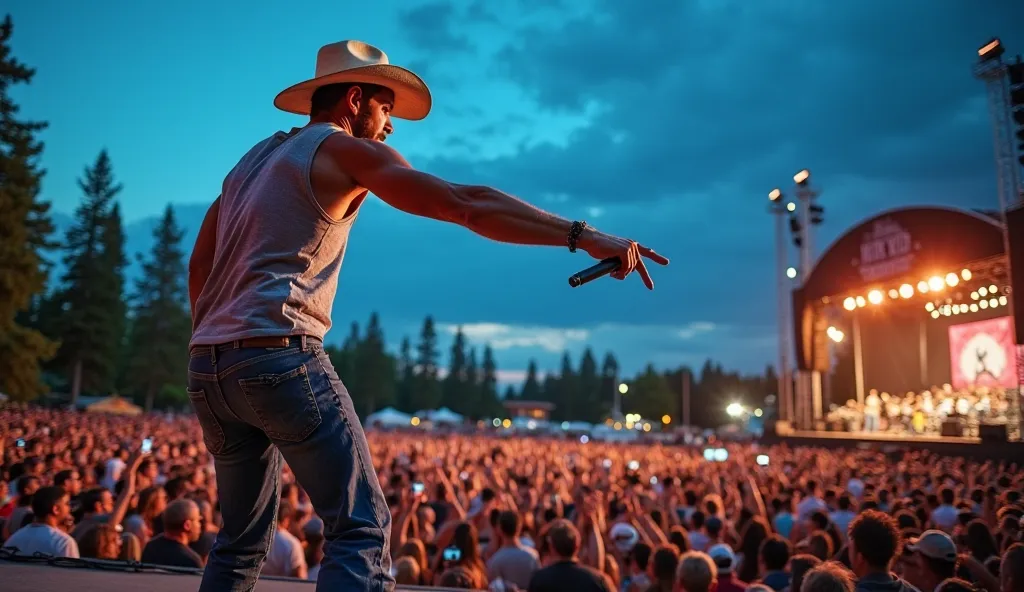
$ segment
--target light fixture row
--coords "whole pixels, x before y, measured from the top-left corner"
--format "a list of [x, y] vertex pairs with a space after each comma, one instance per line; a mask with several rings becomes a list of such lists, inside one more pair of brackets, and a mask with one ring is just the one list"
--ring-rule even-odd
[[944, 276], [936, 275], [924, 280], [919, 281], [916, 286], [909, 283], [904, 283], [897, 288], [893, 287], [886, 292], [880, 289], [871, 289], [866, 296], [859, 295], [846, 297], [843, 302], [844, 309], [851, 311], [869, 305], [881, 305], [885, 300], [886, 294], [890, 300], [911, 299], [916, 293], [923, 294], [941, 292], [948, 288], [956, 287], [962, 281], [969, 281], [973, 275], [969, 269], [963, 269], [959, 274], [951, 272]]

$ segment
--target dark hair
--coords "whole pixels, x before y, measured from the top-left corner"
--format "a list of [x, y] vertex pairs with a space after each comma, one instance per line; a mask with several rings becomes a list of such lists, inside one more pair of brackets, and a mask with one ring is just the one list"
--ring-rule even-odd
[[928, 569], [937, 576], [941, 580], [943, 580], [955, 577], [957, 570], [957, 561], [950, 561], [943, 559], [937, 559], [929, 557], [923, 554], [919, 553], [919, 557]]
[[646, 571], [652, 554], [652, 549], [650, 545], [642, 542], [638, 542], [634, 546], [630, 553], [631, 561], [641, 570]]
[[691, 525], [694, 530], [697, 530], [703, 527], [705, 523], [705, 514], [699, 510], [695, 510], [691, 515], [690, 519]]
[[715, 537], [719, 536], [723, 527], [723, 524], [721, 520], [715, 516], [712, 516], [706, 520], [705, 524], [705, 528], [707, 532], [710, 536]]
[[687, 530], [681, 526], [676, 525], [672, 527], [669, 533], [669, 542], [674, 545], [677, 550], [677, 554], [681, 555], [681, 554], [691, 550]]
[[955, 494], [952, 488], [945, 487], [940, 490], [940, 496], [943, 503], [944, 504], [952, 505], [955, 499]]
[[77, 469], [66, 469], [57, 473], [54, 478], [54, 485], [59, 486], [63, 486], [74, 474], [78, 472]]
[[565, 519], [557, 519], [548, 530], [547, 537], [550, 543], [552, 549], [559, 557], [571, 557], [575, 556], [579, 549], [580, 543], [580, 535], [574, 525]]
[[972, 555], [979, 561], [984, 561], [990, 557], [999, 554], [998, 548], [995, 540], [988, 526], [981, 519], [975, 519], [968, 524], [966, 528], [965, 535], [966, 545]]
[[498, 526], [502, 535], [509, 537], [514, 537], [520, 535], [521, 523], [520, 518], [518, 513], [513, 511], [502, 511], [498, 518]]
[[941, 582], [936, 589], [936, 592], [976, 592], [977, 589], [968, 581], [958, 578], [950, 578]]
[[[740, 535], [740, 541], [736, 550], [746, 557], [756, 557], [763, 543], [772, 532], [770, 527], [763, 518], [759, 517], [750, 520]], [[758, 574], [758, 566], [757, 561], [752, 560], [743, 562], [736, 576], [740, 581], [751, 582], [755, 580]]]
[[833, 542], [829, 535], [824, 530], [817, 530], [808, 537], [808, 552], [817, 557], [823, 561], [827, 561], [831, 559], [835, 551], [835, 547]]
[[783, 570], [788, 562], [791, 554], [790, 543], [785, 539], [778, 535], [774, 535], [764, 540], [761, 545], [759, 554], [768, 571], [776, 571]]
[[839, 509], [845, 511], [849, 510], [852, 506], [852, 502], [851, 498], [848, 493], [844, 493], [838, 497], [838, 505]]
[[64, 497], [68, 495], [63, 487], [52, 486], [41, 488], [35, 492], [32, 501], [32, 510], [37, 520], [41, 520], [49, 516], [53, 515], [53, 507]]
[[652, 569], [655, 580], [659, 582], [672, 582], [674, 579], [679, 560], [680, 553], [678, 553], [676, 547], [666, 546], [662, 546], [655, 550], [652, 557]]
[[920, 529], [920, 524], [916, 515], [908, 511], [904, 510], [899, 512], [895, 515], [899, 528], [904, 529], [910, 528], [915, 529]]
[[800, 554], [792, 557], [789, 563], [789, 569], [791, 573], [791, 580], [790, 589], [796, 592], [800, 590], [801, 584], [807, 572], [823, 562], [818, 557], [807, 554]]
[[311, 98], [311, 105], [310, 116], [315, 116], [333, 109], [346, 95], [350, 89], [356, 87], [360, 88], [364, 97], [369, 99], [385, 88], [383, 86], [365, 83], [341, 83], [322, 86], [316, 89]]
[[878, 511], [871, 510], [863, 513], [853, 520], [849, 528], [849, 538], [854, 544], [857, 553], [863, 556], [865, 560], [871, 568], [882, 571], [889, 571], [893, 560], [901, 552], [902, 542], [898, 527], [895, 520], [886, 514]]

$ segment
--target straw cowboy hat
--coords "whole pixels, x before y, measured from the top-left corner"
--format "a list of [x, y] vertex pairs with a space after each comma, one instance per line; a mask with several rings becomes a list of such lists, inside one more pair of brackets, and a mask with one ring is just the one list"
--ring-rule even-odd
[[296, 84], [279, 93], [273, 102], [276, 107], [287, 112], [309, 116], [311, 109], [311, 100], [316, 89], [328, 85], [340, 83], [362, 83], [373, 84], [393, 90], [395, 97], [394, 107], [391, 113], [393, 117], [410, 120], [422, 120], [430, 111], [432, 102], [430, 92], [425, 82], [409, 70], [390, 64], [387, 55], [379, 49], [361, 41], [347, 40], [322, 46], [318, 52], [314, 78]]

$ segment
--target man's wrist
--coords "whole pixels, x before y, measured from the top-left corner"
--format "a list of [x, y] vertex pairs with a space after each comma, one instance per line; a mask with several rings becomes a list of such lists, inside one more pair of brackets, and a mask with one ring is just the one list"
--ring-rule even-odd
[[576, 242], [577, 250], [582, 250], [587, 252], [594, 243], [596, 239], [598, 232], [596, 229], [588, 225], [586, 225]]

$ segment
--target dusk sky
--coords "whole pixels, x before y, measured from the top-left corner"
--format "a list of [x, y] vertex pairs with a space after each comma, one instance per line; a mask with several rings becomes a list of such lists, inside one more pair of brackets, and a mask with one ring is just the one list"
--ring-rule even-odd
[[[312, 76], [317, 48], [340, 39], [365, 40], [423, 76], [433, 91], [434, 111], [422, 122], [396, 121], [391, 143], [416, 166], [455, 182], [492, 184], [554, 212], [645, 243], [673, 259], [669, 268], [651, 268], [657, 288], [649, 293], [637, 277], [569, 289], [566, 276], [592, 263], [584, 253], [491, 243], [461, 228], [409, 216], [370, 199], [356, 224], [342, 272], [329, 341], [343, 340], [349, 324], [379, 310], [392, 349], [430, 313], [446, 331], [461, 324], [474, 344], [492, 343], [505, 380], [519, 380], [531, 356], [545, 369], [555, 370], [562, 351], [614, 351], [628, 374], [651, 362], [661, 369], [700, 364], [709, 357], [745, 372], [758, 372], [776, 359], [773, 227], [765, 196], [775, 186], [789, 187], [796, 170], [810, 168], [827, 216], [816, 240], [819, 252], [852, 224], [881, 210], [915, 203], [990, 209], [996, 208], [992, 136], [984, 86], [971, 76], [978, 46], [1000, 35], [1011, 53], [1024, 53], [1024, 3], [1019, 0], [838, 0], [498, 1], [274, 3], [250, 0], [147, 2], [13, 0], [14, 55], [38, 71], [31, 86], [12, 89], [24, 117], [46, 120], [43, 196], [65, 220], [82, 198], [74, 180], [105, 146], [124, 189], [119, 197], [129, 230], [129, 249], [145, 250], [152, 218], [173, 202], [192, 242], [206, 208], [218, 194], [223, 176], [252, 145], [277, 131], [305, 124], [303, 118], [275, 110], [271, 100], [283, 88]], [[440, 341], [445, 366], [450, 337]]]

